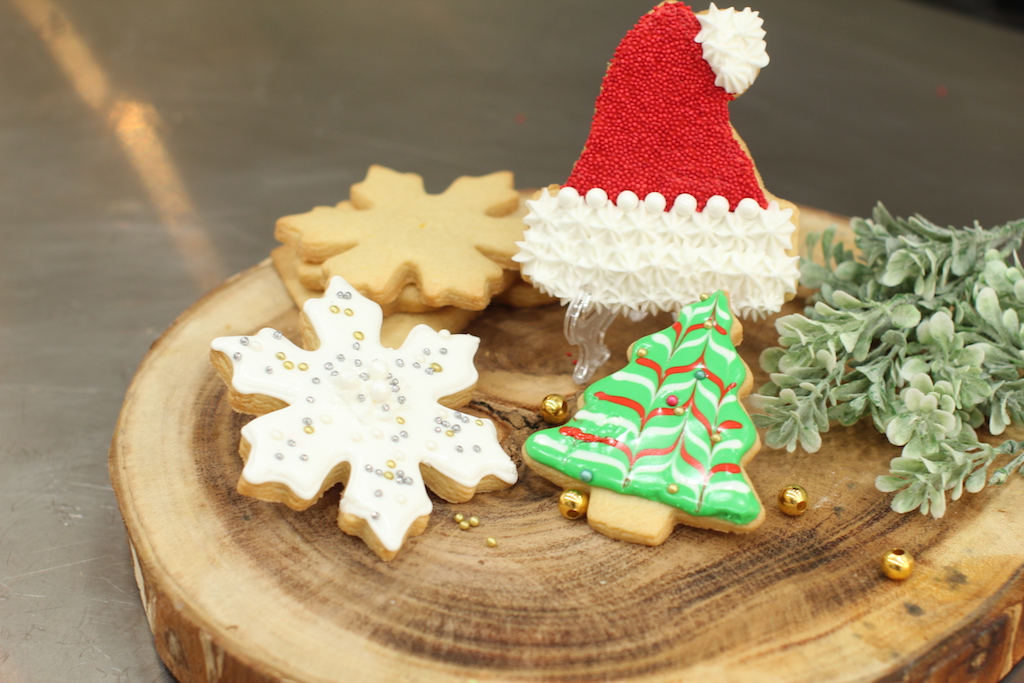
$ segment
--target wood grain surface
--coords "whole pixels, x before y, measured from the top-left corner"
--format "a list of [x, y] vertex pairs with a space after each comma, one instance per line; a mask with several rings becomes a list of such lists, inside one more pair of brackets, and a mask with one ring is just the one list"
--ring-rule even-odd
[[[130, 387], [112, 444], [109, 469], [132, 547], [140, 591], [160, 656], [180, 681], [681, 681], [997, 681], [1024, 655], [1020, 629], [1024, 591], [1024, 521], [1008, 511], [1022, 489], [1020, 481], [952, 504], [944, 520], [894, 514], [872, 483], [896, 452], [870, 425], [830, 431], [819, 454], [763, 449], [747, 470], [768, 509], [764, 526], [745, 537], [679, 526], [664, 545], [655, 548], [614, 541], [558, 514], [556, 486], [520, 466], [520, 483], [456, 506], [436, 498], [428, 528], [388, 564], [336, 526], [337, 489], [304, 513], [247, 498], [234, 491], [243, 466], [238, 453], [239, 430], [248, 418], [231, 412], [224, 385], [208, 362], [209, 342], [218, 335], [251, 333], [270, 325], [297, 339], [297, 311], [268, 261], [226, 282], [184, 314], [155, 344]], [[477, 362], [482, 377], [471, 409], [499, 420], [508, 452], [518, 454], [523, 439], [540, 425], [537, 410], [546, 393], [573, 394], [572, 349], [562, 338], [562, 308], [490, 308], [466, 330], [482, 337]], [[664, 318], [635, 324], [619, 319], [608, 335], [614, 355], [601, 374], [613, 371], [631, 341], [666, 324]], [[885, 580], [878, 568], [881, 555], [899, 545], [917, 557], [916, 573], [904, 583]], [[812, 499], [806, 515], [790, 519], [771, 505], [777, 491], [791, 482], [805, 486]], [[771, 321], [746, 324], [741, 356], [756, 370], [759, 352], [777, 340]], [[480, 517], [480, 527], [462, 532], [451, 518], [458, 511]], [[804, 228], [831, 217], [804, 211]]]

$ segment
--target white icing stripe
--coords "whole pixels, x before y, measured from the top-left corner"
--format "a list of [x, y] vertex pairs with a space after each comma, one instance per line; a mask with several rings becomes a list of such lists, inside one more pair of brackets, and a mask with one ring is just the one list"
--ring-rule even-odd
[[663, 460], [658, 463], [651, 463], [652, 458], [643, 458], [635, 465], [630, 472], [631, 476], [635, 476], [645, 474], [656, 475], [666, 470], [671, 468], [671, 460]]
[[630, 383], [639, 385], [646, 389], [649, 395], [653, 395], [657, 388], [656, 382], [652, 379], [634, 372], [616, 372], [612, 377], [617, 381]]
[[581, 410], [576, 413], [576, 419], [584, 420], [615, 427], [619, 430], [619, 432], [630, 438], [634, 437], [637, 433], [636, 425], [629, 419], [624, 417], [591, 412], [586, 410]]
[[715, 392], [710, 389], [711, 384], [710, 380], [705, 380], [697, 383], [697, 391], [703, 399], [713, 405], [719, 405], [719, 395], [716, 390]]
[[651, 336], [651, 341], [660, 345], [667, 352], [671, 352], [673, 342], [672, 339], [662, 332], [659, 332]]
[[751, 487], [744, 482], [737, 480], [730, 480], [726, 481], [716, 482], [713, 481], [708, 484], [706, 489], [705, 496], [709, 493], [716, 490], [728, 491], [732, 491], [743, 494], [747, 494], [752, 493]]
[[732, 349], [718, 342], [718, 335], [711, 335], [708, 339], [710, 349], [714, 351], [719, 356], [724, 359], [725, 362], [730, 363], [734, 361], [739, 355]]
[[280, 333], [266, 328], [254, 336], [216, 338], [210, 346], [228, 356], [233, 364], [232, 387], [240, 393], [274, 396], [290, 405], [248, 422], [241, 432], [252, 447], [242, 476], [251, 484], [281, 483], [305, 501], [315, 498], [329, 473], [345, 461], [352, 468], [340, 510], [364, 518], [384, 547], [394, 552], [400, 547], [412, 523], [432, 510], [420, 472], [420, 464], [429, 466], [456, 483], [471, 489], [490, 474], [511, 485], [518, 478], [514, 464], [498, 443], [493, 423], [443, 407], [437, 399], [462, 392], [474, 385], [478, 376], [472, 360], [480, 341], [471, 335], [437, 332], [424, 325], [415, 327], [398, 350], [383, 347], [378, 340], [382, 316], [378, 305], [360, 295], [340, 277], [334, 277], [323, 298], [307, 300], [303, 310], [315, 330], [321, 346], [313, 351], [298, 348]]
[[538, 446], [548, 448], [560, 453], [565, 453], [568, 449], [568, 443], [563, 440], [556, 439], [552, 437], [547, 433], [542, 431], [543, 432], [536, 432], [534, 436], [534, 443]]
[[751, 199], [743, 199], [734, 211], [729, 211], [726, 199], [712, 196], [702, 212], [695, 212], [682, 194], [670, 211], [652, 211], [644, 201], [634, 206], [620, 199], [620, 205], [592, 198], [593, 190], [585, 198], [567, 186], [555, 194], [543, 189], [537, 199], [528, 201], [527, 229], [514, 260], [522, 264], [522, 272], [540, 289], [567, 302], [586, 284], [595, 303], [618, 313], [676, 311], [699, 298], [700, 293], [722, 289], [729, 292], [732, 311], [743, 316], [759, 317], [778, 311], [786, 299], [795, 293], [798, 276], [798, 257], [788, 255], [795, 229], [791, 209], [781, 209], [775, 201], [764, 209]]
[[[624, 477], [628, 474], [629, 470], [628, 466], [623, 461], [609, 455], [605, 455], [592, 450], [585, 450], [577, 449], [573, 455], [573, 459], [596, 465], [603, 465], [613, 467]], [[625, 460], [625, 454], [621, 457]]]
[[733, 8], [719, 9], [712, 3], [707, 12], [695, 15], [702, 27], [694, 40], [702, 45], [703, 56], [717, 77], [714, 84], [735, 95], [743, 93], [755, 81], [760, 69], [768, 65], [769, 58], [766, 52], [765, 32], [762, 27], [763, 22], [758, 13], [747, 8], [739, 12]]

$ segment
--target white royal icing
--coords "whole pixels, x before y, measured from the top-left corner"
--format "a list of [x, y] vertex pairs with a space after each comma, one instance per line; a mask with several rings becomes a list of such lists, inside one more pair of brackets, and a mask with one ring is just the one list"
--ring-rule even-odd
[[342, 277], [333, 277], [323, 298], [307, 300], [303, 309], [319, 339], [319, 348], [308, 351], [294, 345], [278, 331], [263, 328], [257, 335], [216, 338], [210, 346], [233, 360], [232, 386], [238, 393], [267, 395], [285, 401], [287, 407], [253, 419], [242, 428], [242, 435], [252, 447], [242, 475], [251, 484], [274, 482], [285, 485], [306, 501], [317, 495], [327, 475], [342, 462], [349, 462], [352, 470], [341, 503], [341, 511], [365, 519], [384, 547], [397, 552], [414, 520], [430, 513], [432, 508], [419, 468], [427, 465], [462, 486], [473, 487], [490, 474], [511, 485], [517, 478], [516, 467], [499, 444], [493, 422], [440, 406], [438, 400], [472, 387], [478, 378], [473, 359], [480, 340], [470, 335], [438, 332], [425, 325], [415, 326], [399, 350], [383, 347], [379, 338], [382, 315], [380, 306], [358, 294]]
[[760, 69], [768, 65], [769, 58], [766, 52], [766, 43], [763, 39], [766, 34], [762, 27], [763, 21], [757, 12], [747, 8], [739, 12], [733, 8], [719, 9], [712, 3], [707, 12], [696, 15], [702, 27], [694, 40], [702, 45], [704, 59], [708, 62], [716, 76], [715, 84], [735, 95], [743, 93], [755, 80]]
[[705, 292], [721, 289], [729, 292], [731, 305], [740, 316], [758, 317], [778, 311], [785, 300], [797, 290], [798, 257], [790, 254], [795, 226], [792, 209], [782, 209], [774, 200], [764, 209], [753, 199], [742, 199], [733, 212], [724, 196], [712, 196], [700, 212], [694, 196], [681, 194], [667, 212], [664, 196], [652, 192], [641, 202], [633, 192], [622, 191], [614, 203], [603, 190], [593, 188], [582, 198], [574, 188], [564, 186], [556, 194], [544, 189], [537, 199], [527, 201], [529, 212], [524, 220], [529, 227], [514, 260], [522, 264], [522, 273], [541, 290], [567, 303], [586, 285], [594, 303], [619, 313], [668, 311], [673, 313]]

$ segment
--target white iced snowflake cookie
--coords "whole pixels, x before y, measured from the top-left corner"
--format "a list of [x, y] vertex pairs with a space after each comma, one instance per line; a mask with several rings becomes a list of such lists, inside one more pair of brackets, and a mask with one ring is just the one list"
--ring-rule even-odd
[[455, 410], [469, 400], [478, 375], [472, 361], [480, 340], [470, 335], [439, 332], [420, 324], [396, 351], [380, 344], [381, 309], [339, 277], [333, 277], [323, 297], [305, 302], [301, 323], [304, 349], [294, 345], [279, 331], [265, 328], [255, 335], [217, 338], [212, 343], [211, 360], [230, 388], [230, 400], [235, 410], [258, 416], [242, 428], [240, 451], [246, 462], [237, 488], [241, 493], [301, 510], [316, 502], [335, 483], [345, 483], [338, 519], [341, 530], [361, 538], [384, 560], [393, 559], [408, 537], [423, 533], [432, 507], [426, 487], [450, 502], [464, 502], [479, 492], [499, 490], [516, 482], [516, 467], [499, 444], [493, 422]]

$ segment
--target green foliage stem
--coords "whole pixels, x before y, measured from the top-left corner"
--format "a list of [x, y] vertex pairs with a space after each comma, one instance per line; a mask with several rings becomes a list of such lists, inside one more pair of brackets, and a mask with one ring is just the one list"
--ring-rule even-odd
[[[1011, 423], [1024, 424], [1024, 270], [1016, 253], [1024, 240], [1024, 219], [986, 230], [977, 224], [966, 228], [940, 227], [921, 217], [895, 218], [879, 203], [869, 219], [854, 218], [851, 223], [859, 256], [835, 239], [835, 228], [808, 236], [809, 254], [817, 247], [823, 255], [822, 263], [801, 260], [801, 283], [816, 290], [803, 313], [778, 318], [779, 346], [767, 349], [759, 361], [771, 380], [752, 397], [762, 413], [752, 416], [769, 446], [816, 451], [833, 421], [847, 426], [867, 417], [902, 452], [890, 464], [890, 473], [876, 479], [878, 490], [895, 493], [891, 507], [900, 513], [916, 509], [940, 518], [948, 500], [1001, 483], [1024, 462], [1024, 443], [1008, 439], [995, 447], [979, 440], [976, 430], [984, 425], [992, 435], [1001, 435]], [[998, 458], [1013, 456], [1011, 461], [988, 476], [988, 469]]]

